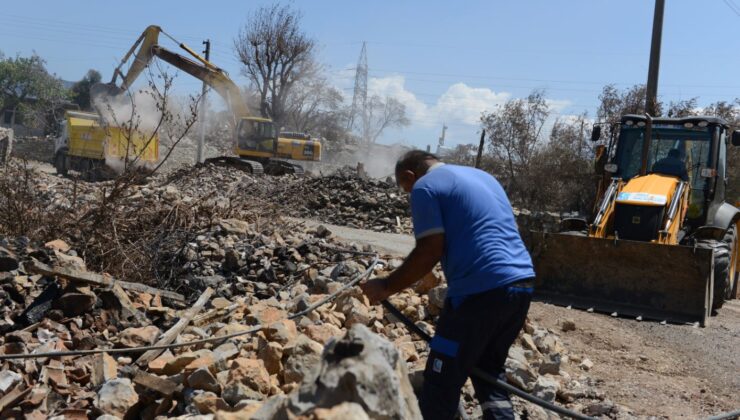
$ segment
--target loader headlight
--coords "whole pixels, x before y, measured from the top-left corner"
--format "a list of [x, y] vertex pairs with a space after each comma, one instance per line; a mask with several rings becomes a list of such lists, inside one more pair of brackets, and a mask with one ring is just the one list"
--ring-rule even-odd
[[618, 165], [614, 163], [609, 163], [604, 166], [604, 170], [607, 172], [612, 173], [616, 173], [618, 169]]

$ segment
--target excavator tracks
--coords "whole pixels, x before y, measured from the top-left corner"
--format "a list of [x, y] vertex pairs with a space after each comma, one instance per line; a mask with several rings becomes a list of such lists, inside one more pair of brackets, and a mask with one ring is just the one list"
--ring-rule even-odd
[[263, 162], [237, 157], [223, 156], [206, 159], [204, 163], [220, 166], [226, 166], [239, 169], [254, 175], [262, 175], [264, 174], [274, 176], [290, 175], [303, 176], [305, 172], [302, 166], [284, 160], [274, 159], [270, 159]]
[[302, 166], [289, 162], [285, 160], [274, 159], [270, 159], [266, 164], [265, 173], [269, 175], [279, 176], [293, 174], [291, 175], [303, 176], [305, 172]]
[[210, 163], [219, 166], [226, 166], [236, 168], [254, 175], [263, 175], [265, 171], [262, 164], [256, 161], [244, 159], [238, 157], [223, 156], [204, 160], [206, 164]]

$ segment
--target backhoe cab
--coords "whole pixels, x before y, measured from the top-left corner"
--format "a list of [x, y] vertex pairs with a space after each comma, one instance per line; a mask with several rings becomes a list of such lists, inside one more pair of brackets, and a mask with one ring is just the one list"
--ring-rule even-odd
[[[652, 118], [648, 116], [626, 115], [612, 132], [616, 133], [603, 148], [602, 165], [596, 166], [604, 173], [593, 220], [573, 219], [563, 221], [563, 230], [560, 234], [532, 233], [530, 243], [537, 271], [537, 296], [554, 303], [638, 317], [683, 322], [706, 322], [713, 309], [718, 309], [724, 301], [737, 295], [740, 248], [737, 235], [740, 211], [725, 201], [727, 177], [727, 146], [740, 144], [740, 133], [732, 132], [724, 120], [712, 117]], [[600, 140], [602, 126], [595, 126], [591, 140]]]

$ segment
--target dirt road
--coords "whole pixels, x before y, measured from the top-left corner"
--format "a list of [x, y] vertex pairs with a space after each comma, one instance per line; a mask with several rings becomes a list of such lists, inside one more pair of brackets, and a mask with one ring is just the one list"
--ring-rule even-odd
[[[726, 304], [704, 329], [688, 325], [663, 325], [652, 322], [643, 322], [564, 308], [541, 303], [533, 303], [529, 316], [537, 323], [559, 333], [570, 352], [593, 361], [594, 366], [588, 375], [598, 380], [598, 386], [613, 402], [627, 407], [640, 416], [664, 418], [700, 418], [740, 408], [740, 301], [735, 300]], [[371, 245], [384, 252], [403, 256], [414, 246], [412, 236], [381, 233], [323, 224], [337, 236], [348, 241]], [[562, 332], [560, 326], [565, 319], [574, 320], [576, 331]], [[319, 222], [306, 221], [310, 226]]]

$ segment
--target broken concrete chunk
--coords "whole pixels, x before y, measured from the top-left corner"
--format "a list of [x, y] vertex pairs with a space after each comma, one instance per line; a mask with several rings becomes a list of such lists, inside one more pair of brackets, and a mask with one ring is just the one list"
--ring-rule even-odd
[[220, 410], [227, 410], [230, 408], [225, 401], [212, 392], [202, 392], [194, 395], [192, 399], [193, 404], [200, 414], [213, 414]]
[[15, 372], [8, 370], [0, 371], [0, 392], [4, 394], [6, 393], [16, 385], [22, 381], [22, 376]]
[[295, 322], [292, 320], [285, 319], [271, 324], [264, 330], [264, 332], [268, 340], [276, 342], [282, 346], [285, 346], [294, 341], [298, 334]]
[[317, 376], [307, 377], [299, 389], [290, 395], [287, 400], [278, 398], [272, 403], [268, 400], [256, 414], [254, 418], [267, 418], [278, 415], [287, 416], [295, 410], [304, 412], [311, 407], [332, 407], [339, 401], [358, 404], [364, 408], [369, 418], [408, 419], [421, 419], [417, 401], [409, 380], [405, 362], [401, 359], [398, 352], [391, 343], [372, 333], [367, 327], [358, 324], [353, 326], [343, 338], [329, 343], [323, 353], [318, 369]]
[[225, 401], [235, 407], [240, 401], [249, 400], [249, 401], [256, 400], [260, 400], [264, 399], [264, 395], [257, 391], [245, 385], [241, 382], [232, 382], [226, 386], [221, 394]]
[[235, 219], [224, 219], [219, 222], [219, 225], [224, 232], [228, 234], [243, 235], [247, 233], [249, 229], [249, 223], [241, 220]]
[[56, 261], [55, 268], [65, 268], [75, 270], [86, 271], [87, 269], [85, 264], [82, 258], [76, 256], [68, 255], [64, 253], [55, 250], [54, 253], [56, 257]]
[[71, 248], [66, 242], [60, 239], [56, 239], [45, 243], [44, 246], [45, 248], [58, 251], [64, 253], [68, 252]]
[[240, 382], [265, 395], [269, 394], [271, 384], [269, 374], [266, 369], [262, 360], [249, 359], [241, 357], [233, 360], [230, 369], [228, 377], [228, 382], [236, 381]]
[[91, 384], [96, 387], [104, 383], [117, 377], [118, 364], [111, 356], [106, 353], [101, 353], [92, 356], [91, 371]]
[[322, 344], [326, 344], [331, 338], [339, 336], [342, 334], [342, 330], [336, 326], [326, 323], [318, 325], [309, 325], [305, 327], [304, 331], [307, 336], [313, 340]]
[[284, 349], [284, 362], [283, 379], [285, 383], [296, 382], [301, 382], [304, 378], [312, 376], [319, 364], [323, 347], [319, 344], [301, 333], [292, 346]]
[[550, 402], [554, 402], [558, 392], [560, 389], [560, 383], [552, 377], [548, 376], [540, 376], [537, 380], [534, 386], [533, 393], [536, 396], [546, 401]]
[[152, 325], [138, 328], [128, 328], [122, 331], [119, 335], [119, 343], [124, 347], [128, 348], [148, 346], [154, 344], [161, 333], [160, 329], [155, 326]]
[[187, 379], [188, 385], [192, 388], [200, 390], [208, 391], [220, 394], [221, 390], [221, 386], [208, 368], [199, 368], [190, 374]]
[[270, 341], [272, 342], [266, 342], [259, 348], [258, 355], [259, 359], [263, 361], [265, 367], [270, 374], [279, 374], [282, 370], [282, 365], [281, 361], [283, 356], [283, 348], [279, 343]]
[[430, 304], [439, 310], [444, 309], [444, 302], [446, 297], [447, 291], [447, 285], [440, 285], [428, 291], [429, 300]]
[[130, 380], [126, 378], [115, 378], [104, 383], [98, 392], [95, 402], [95, 406], [104, 413], [122, 418], [124, 418], [130, 409], [139, 401], [139, 395], [135, 392], [134, 387]]
[[529, 365], [518, 360], [507, 358], [505, 364], [506, 376], [509, 382], [526, 391], [532, 391], [533, 388], [538, 376]]
[[313, 411], [313, 415], [316, 420], [342, 420], [346, 419], [363, 420], [369, 420], [370, 418], [360, 404], [352, 402], [345, 402], [329, 408], [318, 408]]

